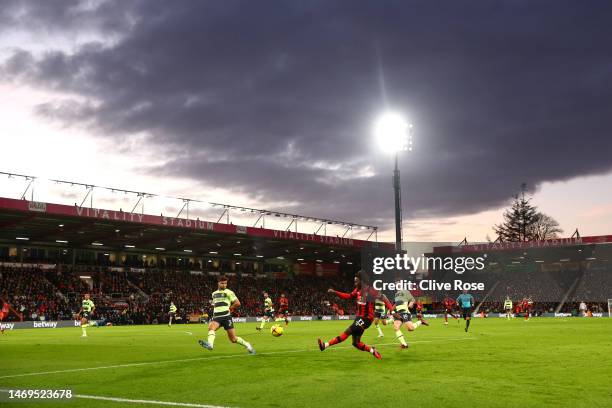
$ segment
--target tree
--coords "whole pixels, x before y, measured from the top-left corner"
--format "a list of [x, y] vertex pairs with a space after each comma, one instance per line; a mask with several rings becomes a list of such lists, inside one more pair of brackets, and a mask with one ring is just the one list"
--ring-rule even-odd
[[538, 212], [535, 220], [531, 227], [531, 231], [530, 234], [533, 240], [543, 240], [557, 238], [559, 233], [561, 233], [564, 231], [559, 227], [559, 223], [553, 218], [545, 214]]
[[493, 227], [494, 230], [502, 241], [516, 242], [533, 240], [533, 224], [535, 223], [539, 213], [536, 207], [530, 204], [531, 197], [526, 197], [527, 186], [524, 182], [521, 186], [521, 193], [515, 196], [510, 208], [503, 213], [504, 222]]

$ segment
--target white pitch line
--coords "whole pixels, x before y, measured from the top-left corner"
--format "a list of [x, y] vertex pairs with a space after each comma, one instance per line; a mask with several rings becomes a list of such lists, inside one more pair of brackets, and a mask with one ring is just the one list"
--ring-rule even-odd
[[89, 395], [75, 394], [74, 397], [78, 398], [98, 400], [118, 402], [128, 403], [149, 404], [155, 405], [174, 406], [186, 407], [209, 408], [229, 408], [227, 407], [213, 405], [201, 404], [189, 403], [173, 402], [153, 400], [146, 400], [130, 399], [111, 397], [97, 396]]
[[[45, 375], [98, 370], [118, 368], [136, 367], [141, 366], [178, 363], [183, 362], [210, 360], [224, 359], [246, 357], [253, 357], [248, 354], [232, 354], [234, 355], [211, 356], [183, 359], [155, 361], [149, 362], [133, 363], [94, 367], [61, 370], [29, 373], [19, 374], [0, 376], [0, 379], [16, 378], [23, 377]], [[288, 350], [273, 352], [258, 353], [257, 355], [270, 355], [296, 353], [319, 351], [318, 349], [301, 349], [299, 350]], [[460, 338], [449, 338], [439, 341], [449, 341], [474, 340], [476, 338], [466, 337]], [[409, 342], [409, 344], [422, 343], [429, 343], [436, 342], [439, 340], [418, 340]], [[393, 346], [398, 346], [397, 342], [385, 343], [374, 344], [374, 347], [395, 345]], [[352, 348], [352, 346], [339, 346], [330, 350], [347, 349]]]
[[[77, 398], [99, 400], [107, 401], [128, 403], [149, 404], [155, 405], [174, 406], [189, 407], [204, 408], [229, 408], [229, 407], [213, 405], [203, 404], [189, 403], [175, 402], [152, 400], [128, 399], [124, 398], [112, 397], [100, 396], [77, 394], [73, 394], [72, 398]], [[0, 393], [1, 392], [9, 393], [10, 390], [6, 389], [0, 389]], [[67, 399], [64, 401], [68, 401]]]

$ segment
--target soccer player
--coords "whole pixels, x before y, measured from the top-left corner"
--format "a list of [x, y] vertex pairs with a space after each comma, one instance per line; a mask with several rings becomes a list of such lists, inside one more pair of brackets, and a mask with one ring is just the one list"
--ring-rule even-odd
[[78, 314], [80, 316], [81, 322], [82, 333], [82, 337], [87, 337], [86, 327], [88, 326], [88, 321], [90, 317], [93, 313], [95, 309], [94, 302], [90, 298], [90, 294], [86, 293], [82, 301], [82, 305], [80, 310]]
[[417, 319], [420, 321], [424, 320], [423, 319], [423, 304], [420, 300], [416, 300], [415, 304], [417, 315]]
[[395, 294], [395, 300], [393, 317], [394, 319], [394, 327], [396, 338], [400, 343], [401, 349], [407, 349], [408, 345], [401, 330], [402, 325], [405, 325], [408, 331], [414, 331], [422, 324], [427, 326], [429, 324], [422, 319], [413, 324], [410, 309], [415, 305], [415, 299], [409, 290], [398, 290]]
[[526, 322], [527, 320], [528, 322], [530, 315], [531, 309], [533, 305], [533, 302], [530, 297], [525, 297], [522, 301], [522, 307], [525, 314], [524, 317]]
[[177, 306], [176, 308], [175, 304], [171, 301], [169, 309], [169, 321], [168, 326], [170, 327], [172, 323], [172, 320], [176, 318]]
[[462, 294], [456, 299], [457, 304], [461, 309], [463, 318], [466, 322], [465, 332], [467, 332], [469, 328], [471, 319], [471, 312], [474, 305], [474, 299], [472, 295], [467, 293], [467, 290], [464, 289]]
[[272, 301], [267, 292], [263, 291], [264, 303], [264, 315], [262, 318], [260, 326], [256, 328], [259, 332], [260, 331], [264, 328], [266, 322], [267, 322], [274, 317], [274, 306]]
[[[9, 312], [9, 305], [7, 302], [3, 302], [3, 304], [2, 308], [0, 312], [0, 324], [4, 319], [4, 318], [8, 316]], [[0, 328], [0, 333], [4, 334], [4, 328]]]
[[459, 323], [458, 316], [456, 316], [453, 312], [453, 308], [456, 302], [451, 298], [447, 296], [443, 301], [443, 303], [445, 310], [444, 315], [445, 321], [444, 325], [448, 325], [448, 316], [449, 314], [452, 318], [457, 320], [457, 323]]
[[375, 302], [374, 325], [378, 332], [378, 337], [380, 338], [384, 337], [384, 336], [379, 324], [382, 320], [382, 324], [386, 326], [387, 324], [387, 318], [385, 313], [386, 309], [385, 304], [381, 299], [377, 299]]
[[197, 342], [203, 347], [209, 350], [213, 350], [216, 333], [219, 327], [223, 327], [227, 333], [229, 340], [233, 343], [237, 343], [247, 349], [250, 355], [256, 353], [250, 343], [241, 338], [236, 336], [232, 318], [232, 312], [240, 306], [240, 302], [233, 291], [227, 288], [228, 277], [221, 275], [218, 279], [218, 290], [212, 293], [212, 298], [214, 306], [212, 322], [209, 323], [207, 341], [201, 340]]
[[382, 358], [381, 354], [374, 347], [367, 345], [360, 340], [364, 332], [371, 324], [374, 317], [374, 303], [376, 299], [382, 299], [389, 310], [393, 310], [393, 306], [386, 297], [382, 295], [365, 281], [362, 282], [362, 278], [358, 272], [354, 279], [354, 290], [350, 293], [345, 293], [329, 288], [327, 293], [334, 293], [342, 299], [356, 299], [358, 307], [354, 322], [342, 333], [327, 342], [323, 342], [319, 337], [318, 344], [321, 351], [331, 346], [342, 342], [352, 335], [352, 345], [359, 350], [371, 353], [374, 357], [378, 359]]
[[506, 296], [506, 298], [504, 302], [504, 311], [505, 309], [507, 319], [510, 320], [512, 316], [513, 305], [512, 301], [509, 296]]
[[281, 295], [279, 299], [279, 315], [277, 315], [281, 318], [284, 318], [285, 323], [286, 327], [289, 323], [288, 315], [289, 315], [288, 307], [289, 303], [287, 298], [284, 293], [281, 293]]

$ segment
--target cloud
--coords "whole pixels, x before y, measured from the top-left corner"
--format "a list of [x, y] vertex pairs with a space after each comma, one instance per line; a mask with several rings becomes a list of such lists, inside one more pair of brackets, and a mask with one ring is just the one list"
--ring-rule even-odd
[[[47, 6], [47, 2], [25, 3], [17, 19], [14, 12], [0, 14], [0, 21], [10, 22], [14, 30], [25, 30], [31, 20], [63, 37], [88, 28], [99, 36], [70, 52], [56, 49], [34, 54], [24, 43], [0, 67], [1, 80], [55, 91], [65, 96], [60, 100], [41, 101], [36, 112], [41, 116], [76, 126], [85, 126], [99, 136], [121, 141], [137, 133], [164, 158], [164, 165], [139, 167], [155, 174], [194, 179], [207, 188], [227, 188], [266, 202], [297, 202], [303, 213], [390, 225], [392, 221], [391, 161], [372, 148], [371, 121], [384, 105], [379, 72], [383, 73], [389, 103], [408, 114], [415, 126], [415, 153], [401, 156], [404, 214], [408, 217], [447, 216], [474, 213], [503, 204], [524, 181], [535, 188], [544, 181], [566, 180], [580, 175], [599, 174], [611, 171], [612, 119], [610, 112], [612, 64], [608, 46], [612, 31], [607, 18], [612, 6], [605, 2], [533, 2], [448, 4], [444, 6], [394, 1], [381, 3], [365, 2], [183, 2], [168, 4], [105, 1]], [[106, 35], [117, 39], [110, 43], [103, 41]]]

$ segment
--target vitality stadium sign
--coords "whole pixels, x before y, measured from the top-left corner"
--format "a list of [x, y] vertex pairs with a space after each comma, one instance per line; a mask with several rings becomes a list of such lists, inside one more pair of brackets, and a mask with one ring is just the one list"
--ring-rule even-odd
[[483, 252], [499, 250], [541, 249], [584, 245], [593, 244], [599, 244], [612, 243], [612, 235], [604, 235], [602, 236], [588, 236], [568, 238], [551, 239], [547, 240], [519, 242], [498, 242], [492, 243], [464, 245], [459, 247], [451, 246], [442, 246], [434, 248], [434, 253], [463, 252]]
[[582, 238], [563, 238], [561, 239], [555, 239], [539, 241], [513, 242], [507, 242], [493, 243], [470, 245], [466, 245], [462, 247], [463, 250], [469, 252], [496, 250], [528, 249], [557, 247], [579, 245], [583, 244]]
[[27, 212], [34, 217], [36, 213], [40, 213], [40, 217], [51, 216], [58, 216], [99, 219], [111, 222], [127, 222], [161, 226], [172, 228], [181, 228], [195, 230], [203, 230], [231, 234], [244, 234], [249, 236], [265, 238], [315, 242], [330, 245], [338, 245], [356, 247], [385, 246], [386, 244], [362, 240], [305, 233], [267, 229], [262, 227], [252, 227], [183, 218], [169, 217], [161, 215], [154, 215], [139, 213], [86, 207], [47, 203], [13, 199], [0, 197], [0, 210], [6, 210]]
[[326, 244], [346, 245], [353, 246], [353, 240], [346, 238], [323, 236], [313, 234], [301, 233], [297, 232], [285, 231], [273, 230], [274, 238], [279, 238], [295, 240], [306, 241], [313, 241], [320, 242]]

